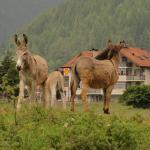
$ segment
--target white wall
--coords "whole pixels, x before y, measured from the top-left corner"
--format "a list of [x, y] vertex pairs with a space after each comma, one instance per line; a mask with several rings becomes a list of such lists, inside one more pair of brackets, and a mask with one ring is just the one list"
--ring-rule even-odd
[[145, 68], [145, 79], [144, 84], [146, 85], [150, 85], [150, 68]]

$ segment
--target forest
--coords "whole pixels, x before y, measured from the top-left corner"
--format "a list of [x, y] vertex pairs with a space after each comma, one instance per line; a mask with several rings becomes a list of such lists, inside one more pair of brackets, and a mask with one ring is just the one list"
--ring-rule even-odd
[[[149, 50], [150, 48], [149, 42], [150, 40], [150, 9], [149, 0], [142, 1], [142, 0], [91, 0], [66, 0], [65, 2], [55, 6], [51, 7], [42, 14], [33, 20], [30, 24], [26, 25], [20, 29], [18, 29], [18, 33], [27, 33], [29, 40], [29, 46], [32, 52], [39, 54], [46, 58], [49, 64], [49, 69], [51, 70], [56, 68], [64, 63], [78, 53], [83, 50], [94, 48], [98, 48], [102, 50], [106, 47], [106, 43], [109, 38], [115, 43], [121, 40], [125, 40], [129, 46], [140, 47]], [[15, 52], [13, 37], [13, 33], [7, 42], [1, 46], [0, 51], [3, 55], [7, 51]]]

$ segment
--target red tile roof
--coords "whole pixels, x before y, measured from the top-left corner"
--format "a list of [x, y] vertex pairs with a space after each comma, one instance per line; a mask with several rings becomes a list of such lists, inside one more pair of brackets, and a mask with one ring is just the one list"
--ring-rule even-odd
[[79, 55], [77, 55], [67, 62], [62, 66], [60, 66], [65, 68], [66, 67], [72, 67], [72, 66], [81, 56], [88, 57], [94, 57], [98, 55], [99, 53], [100, 55], [100, 51], [94, 51], [84, 50], [86, 51], [82, 51]]
[[[121, 54], [126, 57], [132, 62], [139, 66], [144, 67], [150, 67], [150, 52], [146, 50], [139, 48], [127, 47], [129, 48], [124, 48], [121, 50]], [[87, 51], [83, 51], [78, 55], [77, 55], [67, 62], [62, 66], [60, 66], [64, 68], [67, 67], [72, 67], [72, 66], [81, 56], [88, 57], [95, 57], [102, 52], [98, 51], [93, 51], [85, 50]]]
[[130, 47], [128, 48], [124, 48], [121, 50], [121, 54], [126, 57], [132, 62], [139, 66], [144, 67], [150, 67], [150, 52], [146, 50], [140, 48], [136, 48]]

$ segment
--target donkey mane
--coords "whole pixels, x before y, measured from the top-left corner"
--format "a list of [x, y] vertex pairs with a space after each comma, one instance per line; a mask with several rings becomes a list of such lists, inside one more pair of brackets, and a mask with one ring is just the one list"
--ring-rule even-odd
[[108, 59], [108, 55], [110, 50], [108, 48], [104, 50], [100, 53], [100, 54], [95, 57], [95, 59], [99, 60], [103, 60]]
[[[107, 48], [100, 53], [100, 54], [95, 57], [95, 59], [99, 60], [103, 60], [108, 59], [109, 60], [114, 56], [115, 52], [113, 51], [112, 53], [110, 48]], [[121, 44], [124, 46], [121, 48], [128, 48], [128, 47], [125, 41], [123, 40], [124, 41], [120, 41], [120, 45]], [[112, 47], [111, 48], [113, 47], [111, 43], [111, 40], [109, 40], [108, 43], [108, 47]]]

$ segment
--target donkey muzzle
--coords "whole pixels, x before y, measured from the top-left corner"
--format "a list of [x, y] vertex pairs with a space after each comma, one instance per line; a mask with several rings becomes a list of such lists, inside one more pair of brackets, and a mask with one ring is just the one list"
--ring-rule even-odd
[[21, 70], [21, 66], [16, 66], [17, 70], [20, 71]]

